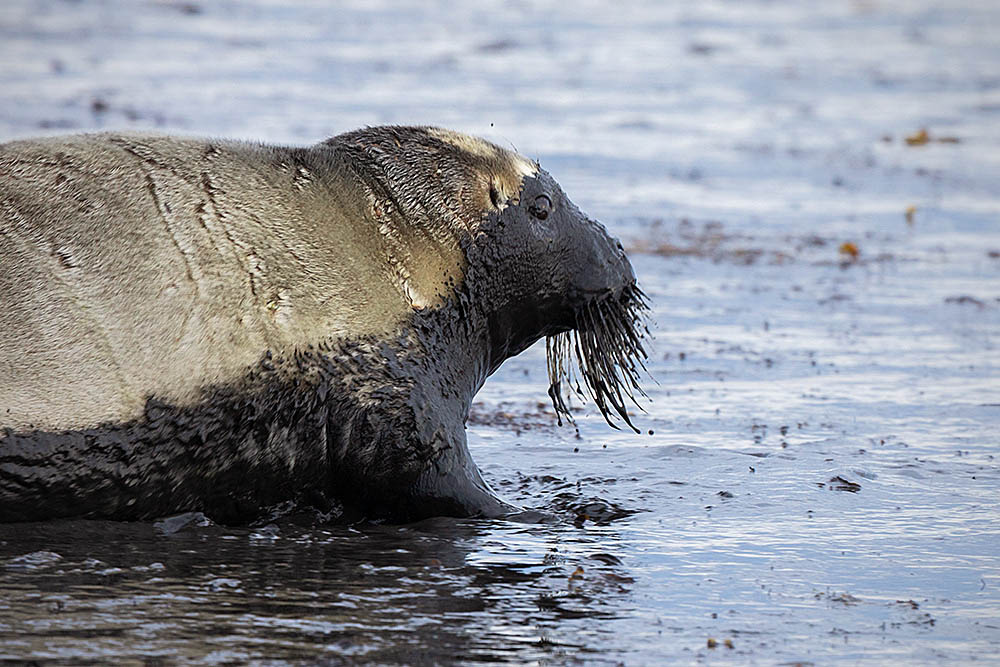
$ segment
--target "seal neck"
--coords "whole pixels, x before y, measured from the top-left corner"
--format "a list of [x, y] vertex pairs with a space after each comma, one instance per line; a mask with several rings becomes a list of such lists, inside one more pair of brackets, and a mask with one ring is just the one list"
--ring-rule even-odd
[[414, 327], [422, 339], [423, 346], [438, 363], [434, 369], [438, 385], [446, 392], [461, 399], [464, 419], [475, 395], [504, 361], [522, 352], [543, 337], [568, 330], [570, 325], [554, 321], [549, 315], [553, 309], [526, 307], [515, 301], [499, 301], [496, 296], [489, 296], [476, 293], [467, 286], [460, 287], [443, 307], [415, 313]]

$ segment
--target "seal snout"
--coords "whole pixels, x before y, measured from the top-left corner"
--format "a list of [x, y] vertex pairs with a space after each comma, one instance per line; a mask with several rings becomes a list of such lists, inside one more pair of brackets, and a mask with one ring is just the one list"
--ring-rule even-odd
[[610, 236], [601, 224], [591, 219], [586, 219], [587, 226], [592, 230], [592, 240], [586, 256], [581, 257], [577, 260], [579, 268], [577, 274], [577, 292], [582, 301], [587, 302], [612, 298], [620, 298], [637, 284], [635, 273], [622, 244], [617, 238]]

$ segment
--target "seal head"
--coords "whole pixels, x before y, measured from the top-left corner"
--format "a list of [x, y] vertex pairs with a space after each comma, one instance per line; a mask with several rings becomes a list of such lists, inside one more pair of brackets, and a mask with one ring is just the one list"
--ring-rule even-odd
[[518, 198], [487, 223], [489, 244], [469, 255], [476, 258], [473, 284], [485, 291], [479, 300], [491, 304], [490, 331], [497, 333], [493, 359], [502, 360], [519, 353], [542, 336], [548, 336], [547, 346], [551, 396], [558, 416], [573, 420], [561, 391], [564, 382], [581, 394], [569, 356], [575, 352], [578, 371], [599, 408], [612, 427], [611, 410], [631, 426], [625, 402], [636, 403], [634, 393], [641, 392], [638, 381], [645, 355], [641, 340], [646, 331], [642, 320], [648, 307], [620, 241], [609, 236], [604, 227], [581, 212], [548, 173], [540, 169], [535, 174], [524, 178]]

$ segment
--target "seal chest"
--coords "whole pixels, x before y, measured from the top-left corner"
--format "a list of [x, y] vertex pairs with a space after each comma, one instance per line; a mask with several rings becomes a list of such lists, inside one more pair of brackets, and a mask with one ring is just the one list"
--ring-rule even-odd
[[623, 416], [642, 358], [642, 296], [620, 244], [576, 208], [538, 164], [483, 140], [434, 127], [379, 127], [349, 132], [308, 148], [129, 134], [93, 134], [0, 144], [0, 329], [0, 521], [72, 516], [148, 518], [197, 509], [224, 521], [250, 521], [271, 506], [290, 502], [400, 521], [438, 514], [495, 516], [513, 509], [492, 494], [468, 454], [464, 425], [473, 396], [501, 362], [549, 335], [551, 391], [557, 410], [567, 415], [560, 388], [571, 372], [565, 335], [575, 330], [578, 372], [603, 413]]

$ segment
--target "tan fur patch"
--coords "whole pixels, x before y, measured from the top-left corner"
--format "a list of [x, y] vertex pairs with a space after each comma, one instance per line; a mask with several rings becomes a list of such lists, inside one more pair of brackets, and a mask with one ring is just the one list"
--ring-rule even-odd
[[436, 128], [428, 128], [428, 134], [471, 154], [490, 160], [499, 160], [505, 163], [513, 173], [517, 175], [518, 179], [528, 176], [534, 176], [539, 171], [536, 163], [512, 151], [507, 150], [480, 138], [446, 129]]

